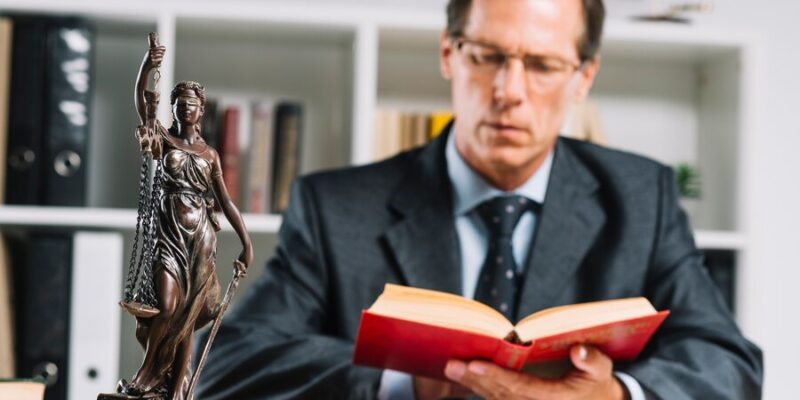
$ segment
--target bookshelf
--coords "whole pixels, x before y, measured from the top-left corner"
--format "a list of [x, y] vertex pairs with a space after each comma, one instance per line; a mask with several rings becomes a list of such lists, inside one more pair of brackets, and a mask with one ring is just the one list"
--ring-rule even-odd
[[[0, 210], [0, 225], [20, 227], [69, 228], [130, 231], [134, 230], [137, 216], [136, 210], [107, 208], [44, 207], [28, 206], [2, 206]], [[255, 233], [276, 233], [281, 223], [282, 218], [278, 215], [260, 215], [248, 214], [244, 216], [247, 227]], [[223, 215], [219, 215], [222, 232], [233, 232], [232, 228]]]
[[[372, 159], [374, 116], [380, 106], [424, 111], [449, 107], [449, 85], [439, 77], [437, 41], [444, 22], [443, 10], [372, 2], [322, 2], [264, 1], [192, 2], [181, 0], [164, 0], [156, 2], [114, 2], [34, 0], [6, 0], [5, 11], [83, 15], [97, 24], [97, 50], [94, 104], [89, 153], [89, 208], [57, 208], [0, 206], [0, 229], [81, 229], [121, 231], [126, 239], [126, 257], [135, 220], [139, 157], [132, 133], [137, 123], [131, 99], [135, 76], [146, 46], [146, 33], [156, 30], [169, 51], [162, 67], [162, 92], [178, 80], [191, 79], [204, 83], [210, 96], [250, 99], [274, 96], [302, 101], [306, 110], [301, 172], [369, 163]], [[735, 251], [740, 279], [746, 280], [750, 265], [748, 242], [748, 200], [750, 148], [756, 136], [751, 111], [755, 102], [754, 43], [742, 32], [608, 20], [603, 50], [603, 65], [592, 95], [602, 113], [606, 133], [612, 146], [640, 153], [668, 164], [688, 162], [700, 169], [703, 195], [692, 218], [699, 247]], [[273, 250], [281, 218], [274, 215], [245, 215], [245, 222], [253, 235], [256, 257], [253, 270], [256, 275]], [[121, 375], [129, 375], [140, 360], [129, 320], [122, 330]], [[737, 295], [738, 317], [746, 333], [753, 310], [746, 305], [757, 293], [740, 283]], [[235, 257], [240, 247], [223, 217], [220, 259]], [[166, 121], [170, 111], [162, 100], [161, 118]]]

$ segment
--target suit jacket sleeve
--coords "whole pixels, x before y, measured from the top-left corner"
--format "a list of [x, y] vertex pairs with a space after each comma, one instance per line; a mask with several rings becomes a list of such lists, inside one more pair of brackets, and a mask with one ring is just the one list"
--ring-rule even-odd
[[671, 309], [671, 313], [638, 361], [621, 369], [635, 378], [643, 386], [649, 397], [664, 399], [757, 399], [761, 398], [762, 356], [760, 350], [743, 337], [702, 264], [702, 256], [696, 249], [688, 220], [678, 205], [677, 190], [671, 169], [664, 167], [661, 172], [660, 181], [661, 197], [655, 245], [646, 285], [646, 295], [657, 309]]
[[[274, 257], [268, 264], [265, 271], [225, 318], [211, 351], [199, 387], [200, 399], [282, 399], [286, 398], [341, 399], [376, 398], [381, 371], [352, 365], [353, 342], [334, 335], [335, 316], [329, 315], [328, 271], [322, 248], [319, 227], [318, 211], [312, 190], [300, 179], [293, 185], [289, 206], [279, 233], [279, 243]], [[205, 337], [196, 342], [205, 343]]]

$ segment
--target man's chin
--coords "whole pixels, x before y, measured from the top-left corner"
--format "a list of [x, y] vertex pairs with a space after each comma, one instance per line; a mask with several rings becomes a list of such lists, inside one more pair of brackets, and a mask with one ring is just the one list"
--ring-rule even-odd
[[531, 161], [530, 157], [524, 157], [520, 155], [515, 155], [506, 155], [496, 156], [491, 158], [491, 164], [494, 169], [500, 172], [511, 172], [520, 170], [525, 168], [531, 164]]

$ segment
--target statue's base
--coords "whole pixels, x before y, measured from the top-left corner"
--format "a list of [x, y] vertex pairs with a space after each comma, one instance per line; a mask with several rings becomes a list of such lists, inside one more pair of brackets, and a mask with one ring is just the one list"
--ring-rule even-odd
[[154, 393], [148, 393], [140, 395], [132, 395], [116, 393], [102, 393], [98, 395], [97, 400], [167, 400], [167, 398], [164, 394]]

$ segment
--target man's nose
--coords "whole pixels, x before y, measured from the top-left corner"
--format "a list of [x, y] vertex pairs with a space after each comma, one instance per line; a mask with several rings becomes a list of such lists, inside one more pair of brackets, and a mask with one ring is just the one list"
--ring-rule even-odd
[[521, 60], [510, 57], [496, 75], [494, 83], [493, 97], [498, 108], [507, 108], [520, 104], [524, 98], [526, 92], [527, 82], [524, 66]]

